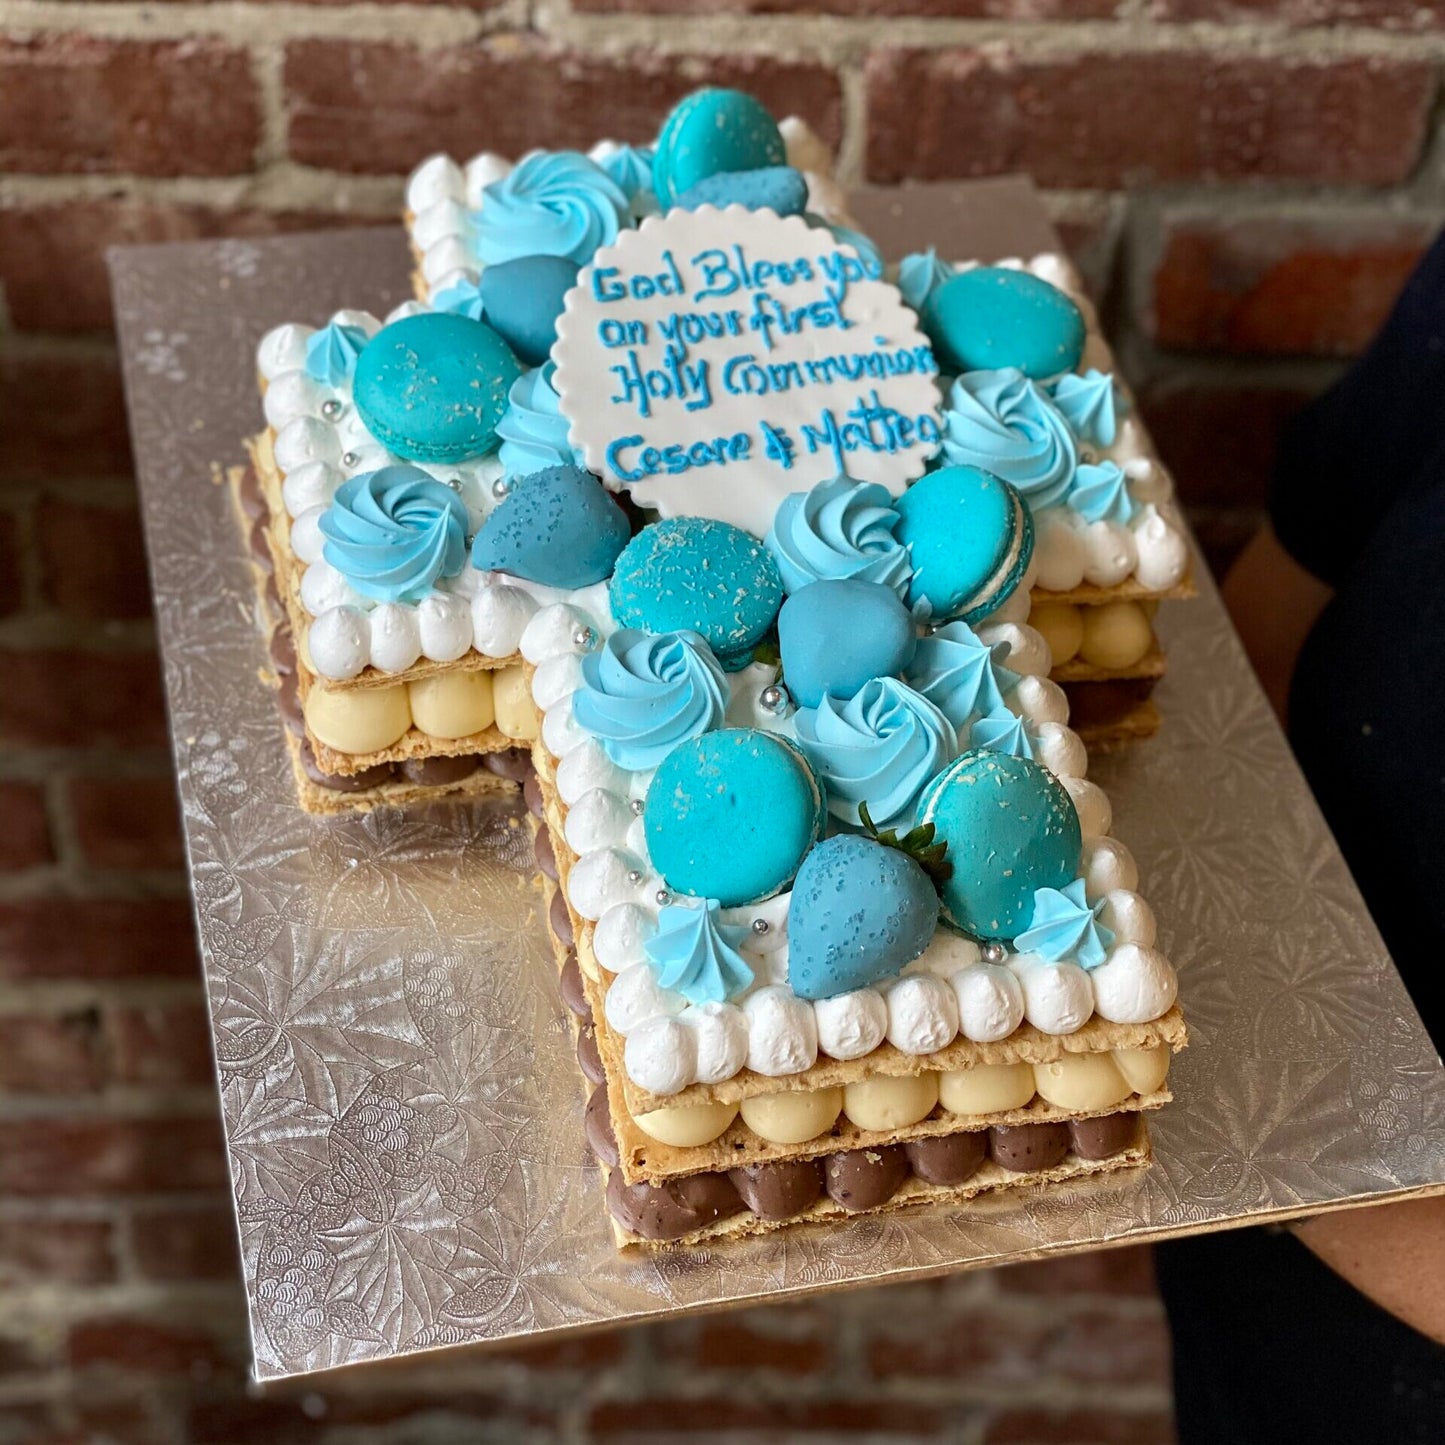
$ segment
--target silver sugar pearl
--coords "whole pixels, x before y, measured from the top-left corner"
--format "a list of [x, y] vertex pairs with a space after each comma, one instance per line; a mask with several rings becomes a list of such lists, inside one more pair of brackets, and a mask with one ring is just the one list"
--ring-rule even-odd
[[583, 651], [590, 651], [597, 645], [598, 639], [596, 631], [592, 627], [583, 625], [575, 629], [572, 635], [572, 643], [579, 649]]
[[321, 414], [326, 420], [334, 422], [344, 413], [344, 404], [338, 399], [332, 398], [325, 401], [321, 407]]
[[981, 946], [981, 954], [983, 961], [990, 964], [1002, 964], [1006, 957], [1006, 948], [999, 942], [990, 942]]
[[659, 907], [666, 906], [671, 902], [671, 896], [668, 890], [664, 889], [658, 889], [655, 895], [655, 901]]
[[791, 700], [786, 689], [779, 684], [772, 684], [762, 689], [759, 695], [759, 704], [764, 711], [775, 716], [779, 716], [785, 712], [789, 705]]
[[643, 814], [645, 807], [644, 799], [640, 798], [633, 798], [629, 804], [630, 810], [635, 817], [639, 817]]
[[343, 467], [352, 468], [356, 466], [360, 459], [357, 453], [348, 451], [342, 454], [341, 461]]
[[767, 934], [770, 930], [770, 925], [767, 919], [759, 917], [752, 920], [751, 928], [753, 933], [760, 936]]
[[446, 479], [446, 486], [459, 496], [462, 492], [465, 485], [464, 480], [458, 476], [454, 476]]
[[641, 870], [633, 869], [628, 871], [627, 875], [627, 880], [630, 885], [634, 887], [638, 886], [642, 883], [644, 876]]
[[493, 483], [491, 488], [492, 494], [497, 500], [505, 499], [510, 493], [512, 489], [511, 481], [505, 477], [499, 477]]

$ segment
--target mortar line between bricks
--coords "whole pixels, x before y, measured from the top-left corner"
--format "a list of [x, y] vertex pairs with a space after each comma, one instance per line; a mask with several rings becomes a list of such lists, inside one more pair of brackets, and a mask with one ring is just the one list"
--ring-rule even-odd
[[[189, 897], [188, 883], [179, 869], [131, 872], [112, 869], [101, 875], [85, 867], [75, 867], [38, 883], [31, 883], [24, 872], [14, 876], [0, 875], [0, 903], [15, 903], [43, 899], [55, 900], [121, 901], [179, 900]], [[65, 886], [58, 892], [54, 886], [57, 881]]]
[[129, 869], [92, 866], [86, 863], [80, 841], [67, 832], [64, 840], [68, 847], [61, 851], [56, 874], [31, 882], [30, 869], [13, 876], [0, 877], [0, 902], [19, 902], [41, 897], [56, 897], [55, 883], [66, 884], [65, 896], [76, 898], [118, 900], [176, 899], [189, 897], [188, 885], [177, 868], [159, 867]]
[[41, 1216], [77, 1221], [112, 1220], [118, 1211], [138, 1215], [156, 1212], [200, 1212], [215, 1209], [218, 1205], [229, 1207], [231, 1196], [225, 1185], [212, 1190], [179, 1190], [171, 1192], [113, 1193], [101, 1196], [56, 1195], [38, 1196], [29, 1200], [13, 1197], [0, 1199], [0, 1221], [21, 1221]]
[[[1108, 19], [1003, 20], [987, 18], [709, 15], [687, 17], [685, 43], [673, 38], [660, 15], [582, 14], [559, 5], [539, 7], [535, 17], [544, 38], [580, 41], [594, 54], [641, 47], [661, 53], [705, 53], [724, 47], [736, 51], [777, 54], [780, 46], [800, 46], [817, 58], [849, 59], [880, 42], [890, 47], [1004, 45], [1026, 41], [1030, 56], [1101, 50], [1118, 53], [1180, 51], [1304, 58], [1375, 56], [1415, 59], [1445, 56], [1445, 33], [1397, 33], [1364, 26], [1336, 25], [1314, 29], [1255, 23], [1242, 26], [1208, 21], [1162, 25], [1142, 15]], [[19, 36], [81, 31], [114, 39], [157, 40], [219, 39], [254, 48], [258, 5], [147, 4], [142, 0], [0, 0], [0, 26]], [[358, 3], [333, 5], [267, 4], [263, 10], [269, 45], [314, 38], [395, 43], [398, 17], [395, 5]], [[528, 23], [526, 0], [509, 0], [490, 11], [435, 5], [408, 7], [407, 45], [431, 50], [522, 30]]]
[[68, 1095], [34, 1095], [0, 1089], [0, 1109], [6, 1122], [38, 1122], [130, 1123], [172, 1119], [197, 1119], [213, 1117], [220, 1123], [220, 1103], [215, 1083], [204, 1084], [108, 1085], [93, 1091]]
[[21, 609], [17, 616], [27, 616], [44, 605], [44, 569], [40, 553], [37, 514], [40, 498], [37, 494], [27, 491], [18, 494], [6, 483], [7, 499], [6, 511], [16, 519], [16, 549], [18, 553], [18, 572], [20, 583]]
[[[114, 360], [118, 357], [114, 335], [108, 332], [65, 332], [41, 329], [35, 330], [8, 329], [0, 332], [0, 360], [24, 360], [35, 356]], [[7, 195], [13, 178], [0, 176], [0, 208], [8, 204]]]
[[1415, 172], [1406, 184], [1410, 195], [1418, 194], [1427, 204], [1433, 202], [1437, 207], [1445, 206], [1445, 84], [1438, 86], [1426, 125], [1426, 137], [1416, 164]]
[[128, 653], [153, 653], [155, 648], [155, 630], [152, 621], [137, 619], [82, 619], [47, 610], [36, 614], [19, 614], [0, 622], [0, 648], [22, 651], [45, 651], [55, 649], [101, 653], [113, 655]]
[[[400, 215], [405, 176], [401, 173], [377, 175], [324, 170], [286, 161], [269, 164], [255, 173], [225, 177], [153, 177], [130, 173], [38, 175], [10, 174], [0, 179], [0, 208], [64, 205], [88, 201], [119, 201], [228, 209], [321, 211], [343, 218], [351, 212], [364, 217], [390, 212]], [[1284, 179], [1272, 181], [1268, 192], [1249, 182], [1188, 182], [1151, 185], [1147, 190], [1050, 188], [1041, 194], [1075, 205], [1145, 197], [1161, 205], [1264, 215], [1355, 209], [1362, 217], [1379, 216], [1383, 203], [1392, 217], [1429, 216], [1445, 206], [1423, 179], [1398, 188], [1328, 185]], [[0, 331], [0, 356], [37, 353], [51, 348], [87, 355], [115, 352], [103, 333], [74, 336], [54, 331]], [[849, 98], [844, 84], [845, 116]]]
[[[0, 29], [18, 36], [61, 34], [80, 31], [107, 39], [149, 41], [223, 40], [245, 47], [282, 44], [295, 38], [395, 42], [398, 28], [398, 6], [385, 3], [346, 3], [327, 5], [300, 3], [169, 3], [157, 5], [135, 0], [0, 0]], [[405, 4], [407, 36], [430, 48], [463, 43], [525, 23], [525, 6], [517, 0], [507, 0], [491, 10], [431, 3]], [[256, 42], [257, 25], [265, 26], [267, 42]]]
[[47, 1401], [63, 1406], [69, 1403], [69, 1396], [72, 1388], [67, 1372], [56, 1370], [37, 1379], [32, 1373], [8, 1382], [0, 1381], [0, 1405], [15, 1404], [21, 1405]]
[[[1167, 1387], [1115, 1381], [1085, 1380], [1052, 1372], [1033, 1361], [1028, 1378], [1030, 1407], [1045, 1408], [1092, 1406], [1122, 1413], [1144, 1413], [1171, 1406], [1171, 1393]], [[1020, 1381], [970, 1379], [966, 1372], [951, 1376], [932, 1376], [921, 1374], [890, 1375], [887, 1379], [871, 1378], [856, 1390], [859, 1398], [880, 1398], [940, 1404], [965, 1403], [983, 1407], [1018, 1407]]]
[[865, 73], [860, 65], [845, 65], [838, 73], [842, 94], [843, 131], [835, 162], [836, 177], [845, 188], [857, 185], [864, 174], [868, 133], [868, 87]]
[[[389, 212], [400, 218], [405, 177], [398, 175], [371, 176], [321, 170], [285, 163], [243, 178], [156, 178], [125, 174], [101, 176], [9, 176], [0, 182], [0, 208], [62, 207], [90, 202], [199, 207], [220, 212], [238, 209], [277, 212], [312, 210], [344, 221], [350, 213], [369, 220]], [[1427, 172], [1403, 191], [1279, 181], [1266, 193], [1246, 183], [1200, 183], [1152, 187], [1145, 190], [1051, 189], [1041, 192], [1050, 209], [1116, 205], [1143, 205], [1198, 215], [1325, 222], [1386, 220], [1434, 222], [1445, 212], [1445, 201], [1438, 198], [1435, 179]], [[15, 360], [33, 356], [114, 355], [114, 345], [100, 336], [73, 337], [54, 331], [0, 333], [0, 357]], [[844, 71], [845, 115], [850, 87]], [[839, 165], [856, 166], [845, 154]]]
[[[70, 174], [34, 175], [13, 173], [0, 178], [0, 207], [123, 199], [180, 206], [201, 206], [215, 209], [322, 210], [337, 215], [391, 213], [399, 226], [405, 176], [398, 174], [369, 175], [325, 170], [281, 160], [258, 171], [220, 177], [153, 177], [124, 172], [90, 175]], [[24, 337], [24, 332], [10, 332], [6, 336]]]
[[1445, 56], [1445, 32], [1405, 36], [1370, 28], [1335, 27], [1320, 31], [1205, 23], [1164, 27], [1118, 20], [1009, 20], [893, 16], [883, 17], [727, 14], [692, 17], [674, 33], [657, 25], [657, 15], [579, 13], [559, 6], [547, 10], [545, 37], [578, 43], [592, 53], [625, 53], [642, 45], [659, 54], [749, 53], [846, 63], [877, 49], [1024, 48], [1028, 59], [1086, 54], [1183, 53], [1205, 57], [1315, 60], [1354, 58], [1440, 59]]
[[1136, 327], [1131, 326], [1126, 332], [1111, 341], [1119, 361], [1119, 371], [1130, 378], [1134, 392], [1166, 386], [1206, 389], [1221, 387], [1263, 388], [1282, 387], [1310, 393], [1320, 392], [1337, 378], [1349, 361], [1345, 358], [1242, 356], [1221, 358], [1206, 352], [1165, 351]]
[[115, 1009], [135, 1010], [164, 1009], [178, 1005], [204, 1006], [198, 972], [194, 979], [168, 978], [150, 978], [103, 981], [38, 979], [24, 982], [9, 980], [0, 982], [0, 1017], [33, 1014], [62, 1014], [95, 1008], [102, 1014]]
[[261, 131], [256, 152], [257, 170], [262, 172], [269, 166], [284, 161], [287, 154], [289, 138], [289, 122], [285, 102], [284, 61], [284, 44], [274, 43], [252, 49], [251, 67], [257, 88], [261, 121]]
[[57, 1324], [81, 1322], [108, 1313], [123, 1315], [161, 1311], [173, 1304], [196, 1310], [223, 1300], [228, 1304], [239, 1299], [239, 1280], [193, 1281], [168, 1280], [151, 1282], [143, 1278], [88, 1286], [81, 1289], [66, 1285], [33, 1285], [7, 1288], [6, 1308], [30, 1310]]
[[99, 745], [64, 748], [6, 744], [0, 751], [0, 781], [42, 781], [49, 777], [118, 777], [137, 778], [172, 777], [173, 771], [170, 752], [161, 746], [129, 748], [110, 747]]

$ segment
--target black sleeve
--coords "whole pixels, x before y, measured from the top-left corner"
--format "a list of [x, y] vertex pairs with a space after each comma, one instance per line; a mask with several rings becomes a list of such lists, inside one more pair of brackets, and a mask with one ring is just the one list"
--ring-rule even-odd
[[1445, 236], [1437, 238], [1412, 275], [1380, 334], [1344, 377], [1294, 419], [1284, 434], [1276, 464], [1270, 508], [1273, 525], [1285, 549], [1305, 568], [1336, 587], [1351, 568], [1391, 505], [1445, 438]]

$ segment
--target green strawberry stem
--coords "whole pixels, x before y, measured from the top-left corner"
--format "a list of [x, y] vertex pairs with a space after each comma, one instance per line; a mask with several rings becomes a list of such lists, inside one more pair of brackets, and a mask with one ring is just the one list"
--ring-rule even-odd
[[946, 857], [948, 845], [946, 840], [935, 841], [936, 829], [932, 823], [922, 824], [910, 830], [900, 838], [895, 829], [879, 830], [871, 817], [865, 800], [858, 807], [860, 821], [866, 833], [880, 845], [900, 851], [920, 867], [938, 891], [952, 877], [953, 867]]

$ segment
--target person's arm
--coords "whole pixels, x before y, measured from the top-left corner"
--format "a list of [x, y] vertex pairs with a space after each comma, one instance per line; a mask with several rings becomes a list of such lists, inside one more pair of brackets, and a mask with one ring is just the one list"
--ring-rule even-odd
[[[1326, 1214], [1296, 1225], [1294, 1232], [1316, 1256], [1376, 1304], [1438, 1342], [1445, 1344], [1445, 1197]], [[1267, 523], [1242, 552], [1222, 584], [1223, 597], [1251, 662], [1277, 714], [1283, 721], [1290, 682], [1301, 646], [1333, 591], [1299, 564], [1285, 550]]]
[[1445, 1198], [1436, 1197], [1380, 1206], [1335, 1212], [1304, 1221], [1293, 1228], [1295, 1234], [1318, 1258], [1383, 1309], [1437, 1342], [1445, 1345]]
[[1333, 590], [1294, 560], [1281, 544], [1267, 521], [1233, 564], [1222, 585], [1222, 595], [1249, 658], [1276, 713], [1284, 721], [1289, 685], [1301, 646], [1331, 596]]

